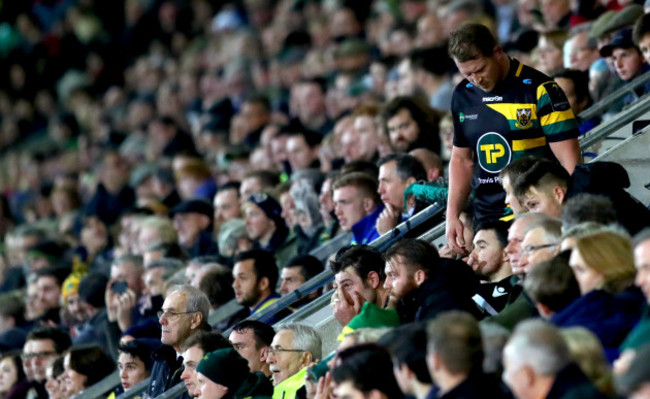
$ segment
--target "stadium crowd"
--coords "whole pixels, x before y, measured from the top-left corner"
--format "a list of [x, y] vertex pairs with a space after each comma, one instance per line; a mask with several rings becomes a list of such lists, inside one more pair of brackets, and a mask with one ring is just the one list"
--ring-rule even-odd
[[[118, 370], [120, 382], [109, 395], [114, 398], [147, 380], [142, 397], [154, 398], [183, 383], [183, 397], [216, 398], [561, 398], [650, 397], [650, 210], [626, 191], [631, 182], [623, 166], [610, 162], [583, 162], [593, 154], [581, 151], [578, 138], [644, 96], [650, 84], [639, 85], [598, 115], [583, 120], [580, 113], [650, 69], [650, 2], [577, 0], [36, 0], [0, 2], [0, 238], [0, 397], [16, 399], [90, 397], [88, 389]], [[427, 241], [403, 237], [381, 253], [372, 242], [435, 202], [445, 208], [447, 246], [438, 247]], [[335, 340], [310, 326], [282, 320], [331, 289], [330, 309], [340, 328], [335, 352], [323, 344]], [[249, 320], [327, 269], [334, 275], [332, 284], [301, 296], [292, 305], [261, 321]], [[342, 236], [346, 245], [323, 260], [309, 253]], [[224, 304], [240, 304], [239, 311], [215, 318]]]

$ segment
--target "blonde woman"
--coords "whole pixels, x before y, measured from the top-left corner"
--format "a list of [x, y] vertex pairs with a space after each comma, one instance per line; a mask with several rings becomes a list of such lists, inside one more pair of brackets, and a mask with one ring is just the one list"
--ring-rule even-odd
[[581, 327], [571, 327], [573, 328], [562, 329], [561, 333], [565, 340], [569, 348], [572, 359], [576, 362], [592, 383], [603, 393], [611, 397], [615, 395], [612, 370], [608, 362], [603, 348], [599, 340], [592, 332], [585, 328]]
[[610, 231], [602, 231], [594, 234], [576, 238], [569, 263], [573, 271], [581, 291], [581, 296], [564, 309], [553, 316], [550, 320], [560, 327], [571, 327], [578, 326], [585, 327], [597, 336], [603, 345], [607, 357], [610, 362], [619, 356], [618, 348], [628, 333], [639, 321], [645, 301], [642, 293], [633, 285], [636, 272], [629, 237]]

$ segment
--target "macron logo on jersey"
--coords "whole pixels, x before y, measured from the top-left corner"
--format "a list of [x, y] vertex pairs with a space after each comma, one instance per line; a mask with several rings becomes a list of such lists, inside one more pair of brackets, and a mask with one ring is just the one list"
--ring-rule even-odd
[[503, 97], [499, 96], [495, 96], [491, 97], [483, 97], [482, 100], [484, 102], [492, 102], [503, 101]]

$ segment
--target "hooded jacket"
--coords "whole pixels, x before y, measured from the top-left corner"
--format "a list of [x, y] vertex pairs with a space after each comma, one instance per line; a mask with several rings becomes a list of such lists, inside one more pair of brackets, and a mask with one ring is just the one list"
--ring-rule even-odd
[[274, 389], [272, 384], [268, 377], [260, 372], [250, 373], [244, 382], [231, 396], [229, 395], [224, 396], [224, 399], [232, 398], [233, 399], [271, 399]]
[[625, 190], [630, 187], [630, 180], [627, 172], [620, 164], [611, 162], [592, 162], [590, 163], [577, 165], [570, 179], [564, 201], [582, 193], [588, 193], [605, 196], [611, 200], [616, 211], [619, 223], [634, 235], [650, 224], [650, 211], [644, 205]]

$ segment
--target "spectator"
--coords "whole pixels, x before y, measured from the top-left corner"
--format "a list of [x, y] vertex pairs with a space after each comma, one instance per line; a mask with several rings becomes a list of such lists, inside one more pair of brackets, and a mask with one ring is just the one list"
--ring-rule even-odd
[[147, 296], [148, 301], [154, 302], [154, 297], [159, 297], [163, 296], [165, 282], [169, 280], [173, 275], [183, 269], [183, 262], [175, 259], [167, 258], [162, 258], [150, 262], [146, 267], [142, 278], [144, 287], [142, 292], [143, 296]]
[[72, 347], [64, 357], [65, 391], [66, 395], [70, 397], [81, 394], [84, 390], [100, 381], [112, 373], [115, 369], [115, 362], [98, 346], [80, 346], [78, 347]]
[[113, 225], [118, 219], [121, 213], [132, 206], [135, 201], [135, 194], [132, 188], [128, 187], [128, 164], [121, 155], [113, 151], [108, 151], [103, 155], [101, 164], [98, 168], [99, 180], [99, 184], [94, 195], [87, 204], [85, 211], [86, 215], [95, 215], [107, 226]]
[[617, 225], [618, 223], [616, 211], [611, 200], [604, 196], [592, 194], [584, 193], [569, 199], [563, 204], [562, 211], [562, 229], [566, 232], [575, 226], [581, 225], [587, 223], [593, 223], [604, 226], [609, 225]]
[[247, 174], [241, 182], [239, 190], [240, 195], [239, 198], [243, 205], [252, 195], [269, 191], [279, 184], [279, 177], [277, 173], [272, 171], [262, 170], [260, 171], [254, 171]]
[[337, 397], [373, 397], [385, 399], [392, 398], [404, 398], [393, 373], [393, 366], [389, 354], [383, 349], [375, 345], [367, 344], [347, 349], [340, 355], [346, 359], [332, 370], [332, 379], [336, 385], [334, 391]]
[[238, 182], [230, 182], [220, 187], [214, 198], [214, 222], [217, 229], [226, 222], [233, 219], [242, 217], [239, 193], [240, 185]]
[[64, 374], [63, 357], [58, 357], [50, 360], [48, 363], [46, 370], [46, 381], [45, 388], [49, 399], [65, 399], [65, 384], [64, 380], [65, 376]]
[[648, 51], [650, 48], [650, 17], [647, 17], [645, 14], [636, 20], [633, 31], [633, 36], [634, 42], [641, 52], [645, 60], [645, 63], [648, 64], [650, 60], [650, 54]]
[[233, 283], [232, 273], [228, 268], [218, 265], [214, 265], [207, 273], [203, 274], [199, 281], [198, 287], [208, 298], [210, 302], [211, 312], [226, 304], [235, 297], [234, 292], [232, 287]]
[[[319, 274], [324, 270], [322, 263], [316, 258], [310, 255], [299, 256], [291, 260], [286, 267], [281, 270], [280, 281], [280, 292], [282, 296], [286, 295], [300, 287], [303, 284]], [[308, 294], [299, 301], [292, 305], [296, 307], [299, 307], [317, 298], [320, 294], [319, 289]]]
[[635, 273], [634, 261], [631, 246], [628, 238], [612, 232], [602, 232], [577, 239], [569, 262], [580, 288], [581, 296], [551, 318], [551, 322], [561, 327], [583, 326], [589, 329], [599, 338], [610, 360], [618, 358], [619, 353], [618, 349], [629, 332], [638, 322], [641, 316], [644, 300], [642, 293], [633, 285]]
[[378, 192], [385, 207], [377, 221], [377, 230], [380, 234], [384, 234], [412, 215], [415, 210], [412, 206], [405, 204], [404, 197], [404, 192], [408, 186], [421, 180], [426, 180], [427, 176], [422, 164], [413, 156], [405, 154], [393, 154], [382, 158], [378, 161], [379, 169], [379, 181]]
[[[275, 292], [278, 279], [278, 270], [272, 253], [264, 250], [257, 249], [245, 252], [237, 255], [232, 273], [233, 277], [233, 286], [236, 301], [241, 305], [247, 307], [242, 312], [243, 316], [242, 319], [262, 310], [275, 302], [280, 296]], [[275, 321], [279, 320], [280, 315], [276, 315], [274, 319]]]
[[342, 231], [352, 231], [353, 237], [351, 244], [368, 244], [380, 236], [375, 227], [376, 222], [384, 208], [377, 193], [377, 181], [373, 177], [362, 172], [353, 172], [339, 176], [332, 182], [332, 198], [335, 214]]
[[370, 104], [365, 104], [356, 108], [353, 114], [354, 121], [352, 129], [345, 130], [341, 137], [341, 143], [343, 156], [346, 163], [362, 160], [371, 162], [376, 160], [378, 155], [377, 152], [379, 142], [380, 128], [378, 124], [378, 119], [380, 110], [378, 106]]
[[[634, 259], [637, 271], [635, 281], [636, 286], [642, 291], [648, 303], [650, 302], [650, 230], [646, 229], [635, 237], [634, 242]], [[647, 333], [650, 329], [650, 311], [647, 303], [640, 323], [630, 332], [620, 349], [624, 351], [638, 349], [643, 345], [650, 342], [650, 337]]]
[[393, 371], [396, 380], [403, 394], [420, 399], [425, 399], [428, 395], [432, 388], [433, 383], [427, 367], [426, 358], [427, 342], [426, 329], [424, 325], [418, 324], [413, 325], [408, 324], [403, 326], [395, 328], [387, 333], [380, 339], [379, 344], [383, 344], [389, 351], [393, 360]]
[[[111, 267], [111, 277], [107, 285], [105, 300], [107, 314], [109, 322], [117, 322], [117, 327], [122, 331], [126, 331], [131, 325], [138, 324], [144, 316], [136, 309], [135, 305], [142, 295], [143, 287], [142, 277], [144, 272], [141, 256], [131, 255], [126, 255], [115, 260]], [[113, 288], [115, 283], [126, 283], [126, 289], [123, 293], [118, 292], [116, 293]]]
[[385, 277], [384, 268], [384, 262], [382, 256], [375, 248], [365, 245], [358, 245], [343, 248], [337, 252], [335, 259], [330, 262], [330, 267], [335, 276], [334, 286], [335, 292], [332, 296], [332, 304], [334, 316], [342, 326], [346, 326], [361, 310], [363, 303], [370, 302], [383, 309], [387, 306], [389, 299], [389, 291], [384, 288]]
[[220, 398], [236, 398], [251, 397], [270, 398], [273, 394], [273, 387], [269, 380], [261, 372], [251, 373], [248, 369], [246, 362], [235, 350], [229, 348], [207, 353], [199, 363], [197, 367], [198, 381], [200, 385], [193, 391], [201, 397]]
[[198, 396], [194, 393], [199, 387], [197, 383], [197, 366], [205, 356], [209, 353], [217, 350], [231, 347], [230, 343], [218, 332], [207, 332], [201, 331], [189, 337], [184, 343], [182, 355], [183, 361], [183, 369], [180, 378], [186, 386], [189, 396]]
[[[556, 29], [543, 32], [540, 34], [538, 44], [536, 50], [539, 56], [539, 70], [548, 75], [551, 76], [564, 69], [563, 60], [563, 47], [568, 38], [567, 30], [562, 29]], [[552, 0], [560, 2], [564, 0]]]
[[156, 245], [163, 244], [176, 244], [178, 241], [178, 235], [172, 221], [166, 218], [155, 216], [151, 216], [142, 221], [137, 237], [137, 244], [134, 249], [134, 255], [142, 255], [151, 248]]
[[235, 350], [243, 357], [247, 360], [249, 368], [251, 372], [260, 372], [269, 377], [271, 376], [269, 365], [266, 361], [268, 357], [268, 351], [273, 339], [275, 332], [270, 325], [254, 320], [245, 320], [234, 326], [229, 338]]
[[398, 97], [389, 102], [384, 109], [383, 113], [383, 117], [390, 139], [391, 146], [397, 151], [402, 152], [407, 152], [417, 148], [426, 148], [431, 150], [436, 153], [440, 154], [440, 139], [438, 131], [438, 120], [437, 116], [427, 105], [422, 103], [414, 97]]
[[71, 345], [70, 336], [65, 332], [56, 328], [48, 327], [46, 328], [37, 328], [31, 331], [27, 336], [23, 351], [23, 369], [28, 380], [32, 385], [30, 391], [36, 395], [41, 396], [45, 394], [44, 384], [46, 379], [46, 368], [48, 361], [62, 355]]
[[70, 270], [67, 268], [55, 267], [43, 268], [36, 273], [36, 285], [38, 290], [36, 306], [40, 315], [40, 320], [44, 321], [51, 320], [57, 324], [60, 319], [59, 313], [60, 307], [61, 288], [62, 284]]
[[263, 193], [249, 197], [243, 208], [244, 210], [247, 231], [250, 239], [254, 241], [261, 249], [274, 252], [276, 261], [280, 268], [284, 267], [289, 259], [297, 255], [298, 245], [299, 244], [295, 236], [290, 234], [289, 230], [284, 220], [281, 216], [282, 209], [279, 203], [272, 196]]
[[304, 80], [300, 82], [295, 86], [296, 102], [297, 107], [296, 114], [297, 120], [305, 127], [318, 133], [322, 136], [330, 132], [333, 127], [333, 123], [327, 117], [325, 106], [325, 81], [319, 78], [310, 80]]
[[439, 155], [430, 150], [422, 148], [418, 148], [409, 152], [409, 154], [417, 159], [425, 169], [426, 175], [426, 180], [429, 182], [438, 182], [439, 179], [444, 179], [444, 166]]
[[532, 157], [524, 157], [507, 165], [499, 174], [499, 179], [502, 187], [506, 194], [505, 199], [506, 206], [510, 208], [515, 216], [528, 211], [528, 209], [520, 201], [514, 193], [514, 184], [516, 179], [536, 163], [536, 158]]
[[478, 289], [478, 279], [466, 265], [443, 262], [432, 245], [420, 240], [412, 239], [402, 239], [391, 246], [384, 254], [386, 278], [384, 282], [384, 288], [390, 293], [391, 297], [398, 299], [398, 312], [403, 323], [428, 320], [447, 310], [464, 310], [480, 318], [481, 313], [471, 299]]
[[3, 354], [2, 358], [0, 361], [0, 394], [2, 394], [4, 398], [11, 399], [15, 399], [27, 397], [27, 393], [29, 389], [30, 385], [26, 378], [21, 362], [20, 355]]
[[120, 373], [120, 381], [124, 392], [127, 392], [135, 386], [149, 377], [151, 373], [152, 363], [151, 354], [161, 345], [159, 340], [151, 339], [136, 339], [120, 345], [118, 349], [117, 368]]
[[508, 397], [505, 389], [500, 384], [498, 380], [484, 374], [482, 368], [484, 354], [482, 345], [481, 334], [477, 321], [470, 314], [455, 311], [441, 314], [431, 321], [427, 326], [427, 363], [429, 371], [438, 388], [438, 398], [468, 397], [481, 397], [484, 392], [490, 392], [490, 397], [501, 398]]
[[[518, 178], [514, 185], [514, 193], [531, 212], [541, 212], [553, 217], [560, 217], [563, 203], [570, 198], [581, 193], [589, 193], [603, 195], [611, 200], [616, 210], [619, 223], [626, 228], [629, 232], [634, 234], [650, 224], [650, 211], [624, 190], [630, 185], [627, 173], [619, 164], [607, 162], [595, 162], [577, 166], [573, 174], [569, 175], [564, 169], [549, 161], [540, 160], [525, 173]], [[612, 184], [605, 185], [599, 183], [606, 180]]]
[[192, 199], [180, 203], [170, 211], [170, 217], [172, 217], [174, 222], [174, 227], [178, 232], [178, 243], [185, 252], [191, 257], [214, 254], [218, 253], [218, 249], [215, 242], [212, 240], [213, 222], [213, 217], [214, 213], [212, 205], [205, 200], [197, 199]]
[[320, 169], [318, 157], [319, 148], [322, 138], [318, 133], [306, 129], [301, 126], [289, 126], [285, 128], [284, 134], [288, 135], [287, 144], [286, 143], [288, 161], [291, 168], [291, 173], [311, 168]]
[[[598, 49], [598, 44], [596, 38], [589, 35], [592, 25], [591, 23], [583, 23], [573, 27], [569, 32], [570, 40], [569, 50], [570, 64], [570, 69], [584, 72], [588, 72], [590, 68], [600, 57]], [[580, 112], [574, 111], [576, 115]]]
[[[602, 57], [612, 57], [616, 72], [620, 79], [626, 82], [632, 81], [633, 79], [649, 70], [650, 66], [644, 62], [643, 54], [639, 48], [634, 42], [632, 36], [632, 29], [626, 28], [615, 34], [612, 38], [609, 44], [600, 48], [600, 53]], [[627, 94], [623, 99], [624, 105], [631, 104], [650, 90], [650, 85], [646, 84], [635, 88], [633, 93]]]
[[267, 362], [271, 371], [274, 388], [273, 396], [284, 397], [293, 397], [301, 395], [301, 391], [305, 391], [304, 382], [308, 366], [322, 358], [322, 344], [320, 336], [313, 328], [298, 324], [284, 324], [276, 333], [268, 351]]
[[154, 360], [151, 375], [151, 380], [148, 391], [149, 396], [155, 397], [166, 391], [180, 381], [180, 370], [182, 365], [178, 358], [181, 353], [181, 347], [188, 338], [200, 331], [209, 329], [207, 322], [209, 307], [209, 302], [206, 296], [196, 288], [184, 284], [171, 292], [166, 298], [161, 311], [157, 312], [162, 329], [161, 341], [163, 345], [152, 354]]
[[508, 224], [504, 222], [495, 222], [479, 225], [476, 229], [473, 242], [474, 248], [470, 254], [467, 262], [482, 281], [479, 290], [479, 294], [494, 310], [493, 314], [500, 312], [506, 305], [508, 296], [513, 288], [511, 279], [512, 271], [505, 248], [507, 244]]
[[524, 288], [542, 318], [548, 320], [555, 314], [563, 310], [580, 296], [579, 286], [564, 254], [560, 254], [552, 259], [536, 263], [527, 275], [524, 284]]
[[579, 123], [579, 127], [580, 135], [583, 135], [598, 125], [600, 122], [600, 117], [594, 117], [588, 120], [583, 120], [579, 115], [593, 104], [593, 100], [589, 91], [589, 77], [587, 72], [580, 71], [571, 69], [567, 69], [559, 72], [554, 75], [554, 79], [560, 87], [565, 93], [573, 111], [576, 116]]
[[518, 264], [524, 275], [530, 271], [536, 264], [542, 261], [549, 260], [559, 253], [562, 230], [562, 224], [560, 220], [545, 217], [540, 220], [534, 222], [528, 225], [524, 230], [524, 238], [521, 244], [521, 250]]
[[521, 323], [515, 330], [504, 350], [504, 361], [505, 369], [503, 378], [516, 398], [521, 399], [544, 397], [555, 395], [578, 395], [582, 397], [601, 398], [606, 398], [588, 379], [576, 364], [572, 362], [568, 346], [557, 328], [539, 320], [530, 320]]
[[580, 327], [566, 328], [560, 331], [568, 345], [571, 357], [579, 366], [592, 383], [604, 394], [611, 398], [615, 394], [612, 371], [601, 344], [597, 337], [587, 329]]
[[83, 318], [83, 323], [76, 330], [76, 336], [72, 338], [74, 345], [95, 343], [99, 345], [103, 348], [112, 356], [117, 356], [117, 352], [113, 344], [119, 340], [119, 336], [116, 331], [108, 326], [109, 322], [105, 307], [105, 292], [108, 279], [102, 275], [94, 273], [90, 273], [82, 278], [79, 284], [79, 304]]

